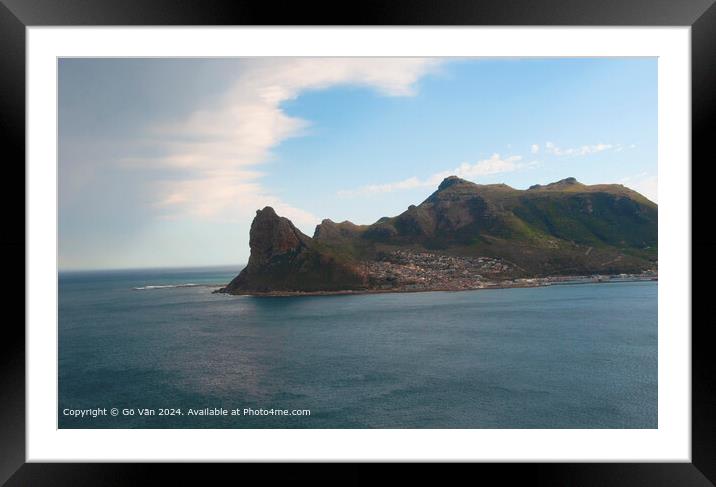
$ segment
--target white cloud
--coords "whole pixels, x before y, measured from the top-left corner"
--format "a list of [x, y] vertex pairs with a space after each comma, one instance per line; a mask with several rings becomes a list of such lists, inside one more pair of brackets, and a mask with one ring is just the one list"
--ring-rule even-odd
[[284, 140], [301, 135], [309, 125], [308, 121], [287, 115], [281, 108], [281, 103], [295, 98], [303, 92], [343, 84], [361, 85], [374, 89], [387, 96], [413, 96], [416, 81], [436, 66], [437, 62], [429, 59], [405, 58], [299, 58], [295, 59], [254, 59], [217, 106], [197, 110], [185, 119], [173, 121], [154, 128], [150, 136], [150, 146], [163, 155], [155, 158], [128, 159], [124, 162], [145, 166], [175, 169], [177, 177], [158, 182], [156, 206], [167, 216], [189, 215], [200, 218], [233, 218], [252, 214], [259, 206], [272, 205], [279, 212], [303, 221], [306, 226], [320, 220], [313, 215], [292, 207], [262, 187], [259, 181], [263, 174], [255, 168], [270, 159], [272, 149]]
[[413, 177], [396, 182], [364, 186], [356, 189], [339, 191], [338, 195], [344, 197], [351, 197], [372, 194], [385, 193], [423, 187], [437, 187], [444, 178], [453, 175], [466, 179], [473, 179], [488, 175], [511, 172], [536, 164], [536, 162], [522, 163], [522, 156], [516, 155], [503, 158], [495, 152], [491, 157], [472, 164], [464, 163], [450, 171], [444, 171], [436, 173], [424, 179]]
[[538, 144], [532, 144], [531, 147], [531, 152], [532, 154], [536, 154], [539, 153], [540, 147]]
[[[609, 144], [601, 143], [590, 145], [583, 145], [579, 147], [569, 148], [562, 148], [549, 141], [544, 144], [545, 153], [557, 156], [584, 156], [610, 150], [622, 151], [623, 147], [621, 144]], [[533, 145], [533, 150], [534, 148], [536, 145]]]

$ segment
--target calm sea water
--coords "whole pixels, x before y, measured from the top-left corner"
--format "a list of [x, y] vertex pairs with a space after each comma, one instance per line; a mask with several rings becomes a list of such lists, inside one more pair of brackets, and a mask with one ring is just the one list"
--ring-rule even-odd
[[[541, 288], [346, 296], [256, 298], [216, 295], [203, 285], [227, 283], [239, 269], [210, 269], [196, 270], [62, 273], [59, 283], [59, 427], [65, 428], [657, 428], [657, 284], [653, 282], [568, 285]], [[188, 416], [188, 410], [205, 408], [284, 410], [308, 409], [311, 416]], [[114, 408], [121, 415], [78, 418], [63, 415], [64, 409]], [[158, 416], [161, 408], [178, 408], [182, 415]], [[156, 416], [139, 416], [139, 409], [154, 409]], [[135, 415], [122, 415], [122, 409], [135, 410]], [[157, 287], [192, 284], [188, 287]]]

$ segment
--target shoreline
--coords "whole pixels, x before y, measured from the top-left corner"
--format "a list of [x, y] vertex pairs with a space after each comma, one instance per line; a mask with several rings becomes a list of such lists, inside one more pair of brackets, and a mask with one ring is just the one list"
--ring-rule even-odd
[[372, 289], [325, 291], [279, 291], [232, 293], [222, 292], [223, 286], [211, 293], [216, 294], [223, 294], [231, 296], [272, 297], [331, 296], [377, 294], [398, 293], [443, 292], [457, 292], [499, 289], [526, 288], [534, 288], [564, 285], [591, 284], [602, 284], [632, 282], [658, 282], [658, 276], [647, 276], [620, 277], [598, 276], [570, 276], [566, 280], [560, 277], [538, 278], [524, 280], [520, 282], [504, 282], [488, 283], [484, 286], [465, 288], [442, 287], [428, 288], [408, 288]]

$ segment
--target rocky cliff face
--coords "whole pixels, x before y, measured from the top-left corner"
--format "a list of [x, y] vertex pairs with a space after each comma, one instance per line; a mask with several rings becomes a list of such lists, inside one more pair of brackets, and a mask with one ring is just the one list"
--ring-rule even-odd
[[301, 232], [286, 218], [278, 216], [270, 206], [262, 210], [258, 210], [250, 229], [250, 248], [251, 252], [248, 264], [230, 284], [219, 291], [232, 294], [256, 293], [276, 291], [294, 291], [298, 292], [333, 291], [366, 288], [367, 278], [360, 266], [346, 261], [333, 254], [328, 250], [322, 248], [312, 239]]
[[251, 226], [250, 233], [250, 242], [251, 255], [248, 266], [258, 268], [267, 264], [279, 257], [299, 253], [310, 245], [310, 239], [296, 228], [291, 221], [284, 217], [279, 217], [271, 207], [266, 207], [262, 210], [258, 210]]

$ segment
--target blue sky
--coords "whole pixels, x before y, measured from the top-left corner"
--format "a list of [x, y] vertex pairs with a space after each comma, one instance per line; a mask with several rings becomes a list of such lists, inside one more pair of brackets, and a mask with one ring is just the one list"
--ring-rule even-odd
[[269, 204], [310, 235], [322, 218], [370, 224], [382, 216], [395, 215], [428, 196], [446, 175], [455, 174], [479, 183], [505, 183], [520, 189], [573, 176], [585, 184], [623, 183], [657, 202], [657, 62], [655, 58], [523, 59], [257, 58], [253, 59], [61, 59], [59, 66], [59, 256], [61, 269], [117, 268], [241, 264], [249, 258], [248, 232], [255, 210]]

